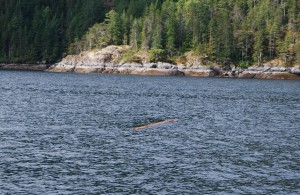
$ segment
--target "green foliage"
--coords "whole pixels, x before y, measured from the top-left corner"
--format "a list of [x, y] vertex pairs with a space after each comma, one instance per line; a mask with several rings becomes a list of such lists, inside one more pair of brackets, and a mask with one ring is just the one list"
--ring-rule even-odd
[[251, 66], [253, 62], [247, 61], [241, 61], [238, 63], [238, 67], [243, 68], [241, 69], [246, 69]]
[[149, 54], [148, 58], [150, 62], [152, 62], [165, 61], [167, 56], [166, 57], [166, 52], [162, 49], [151, 49], [150, 51], [149, 49]]
[[111, 44], [112, 44], [112, 39], [109, 32], [108, 25], [105, 23], [96, 23], [95, 25], [91, 27], [81, 39], [76, 38], [73, 43], [70, 44], [68, 49], [68, 53], [71, 54], [78, 54], [83, 51], [88, 50], [97, 49], [105, 47]]
[[113, 10], [110, 10], [106, 15], [106, 20], [105, 20], [107, 24], [108, 28], [108, 32], [110, 36], [110, 42], [113, 44], [118, 45], [122, 44], [124, 36], [123, 35], [123, 22], [121, 17], [119, 13], [118, 13]]
[[[192, 0], [115, 0], [111, 1], [103, 0], [80, 0], [72, 1], [68, 0], [50, 1], [0, 0], [0, 24], [1, 28], [0, 45], [0, 56], [1, 62], [56, 62], [65, 52], [74, 53], [86, 50], [104, 47], [111, 44], [130, 44], [134, 50], [145, 50], [151, 53], [152, 61], [162, 60], [167, 57], [179, 56], [188, 51], [193, 51], [202, 56], [208, 56], [209, 60], [220, 63], [224, 65], [233, 62], [239, 62], [240, 66], [246, 67], [248, 62], [260, 64], [267, 60], [281, 58], [288, 66], [299, 62], [300, 22], [300, 0], [249, 0], [245, 1], [219, 0], [204, 1]], [[107, 10], [104, 5], [108, 6], [111, 10]]]
[[141, 42], [141, 37], [142, 25], [142, 21], [139, 19], [134, 19], [132, 23], [132, 26], [130, 32], [130, 44], [133, 48], [134, 50], [138, 50], [140, 48]]
[[285, 56], [285, 60], [287, 64], [292, 64], [298, 59], [295, 44], [295, 42], [299, 42], [299, 37], [295, 36], [293, 40], [289, 37], [299, 31], [300, 17], [299, 11], [300, 5], [293, 0], [275, 1], [268, 0], [262, 1], [243, 1], [221, 0], [207, 1], [185, 0], [170, 0], [160, 1], [154, 0], [145, 2], [144, 7], [139, 9], [143, 12], [138, 14], [135, 9], [131, 9], [133, 7], [133, 2], [140, 2], [142, 1], [129, 1], [130, 6], [125, 6], [126, 2], [121, 3], [123, 6], [127, 18], [132, 17], [130, 30], [129, 43], [136, 49], [150, 50], [155, 49], [163, 49], [169, 57], [192, 50], [202, 55], [206, 55], [211, 60], [221, 63], [225, 65], [231, 62], [242, 62], [242, 67], [248, 61], [260, 64], [264, 61]]
[[128, 63], [126, 62], [131, 63], [133, 62], [138, 63], [142, 63], [142, 59], [140, 57], [136, 56], [134, 51], [133, 50], [129, 50], [125, 52], [121, 57], [122, 58], [118, 60], [121, 61], [125, 63]]
[[187, 61], [187, 57], [184, 55], [179, 56], [175, 57], [177, 56], [172, 57], [174, 58], [173, 61], [176, 65], [177, 64], [186, 65]]
[[60, 59], [66, 51], [70, 43], [74, 42], [74, 40], [79, 40], [89, 27], [90, 27], [96, 22], [102, 21], [104, 17], [105, 11], [102, 1], [96, 0], [82, 0], [72, 1], [68, 0], [50, 1], [15, 0], [0, 0], [0, 25], [1, 29], [0, 42], [0, 62], [35, 63], [53, 63]]

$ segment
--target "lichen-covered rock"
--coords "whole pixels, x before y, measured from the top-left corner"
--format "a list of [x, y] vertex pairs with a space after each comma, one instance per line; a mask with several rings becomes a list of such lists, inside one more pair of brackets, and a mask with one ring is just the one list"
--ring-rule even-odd
[[[114, 63], [114, 61], [130, 48], [129, 46], [113, 46], [113, 45], [105, 48], [101, 50], [97, 50], [87, 51], [83, 52], [78, 55], [69, 55], [65, 57], [62, 61], [50, 67], [48, 71], [57, 72], [68, 72], [72, 71], [79, 72], [93, 72], [97, 69], [101, 69], [107, 67], [118, 67], [119, 65]], [[90, 69], [92, 70], [87, 70]]]

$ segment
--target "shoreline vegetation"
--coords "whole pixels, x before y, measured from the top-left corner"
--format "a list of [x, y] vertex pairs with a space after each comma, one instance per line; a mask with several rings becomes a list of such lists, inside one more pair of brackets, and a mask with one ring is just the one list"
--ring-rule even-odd
[[240, 78], [276, 79], [283, 79], [300, 80], [300, 66], [288, 67], [283, 66], [281, 60], [275, 60], [264, 63], [260, 66], [253, 66], [243, 69], [233, 64], [223, 66], [209, 61], [188, 51], [185, 55], [172, 60], [168, 59], [163, 62], [156, 59], [159, 59], [149, 52], [143, 51], [134, 51], [131, 46], [126, 45], [120, 46], [112, 45], [102, 49], [96, 49], [89, 51], [84, 51], [77, 55], [69, 55], [64, 58], [58, 63], [52, 65], [50, 64], [0, 64], [0, 70], [32, 70], [37, 71], [60, 72], [94, 73], [105, 74], [121, 74], [144, 75], [177, 76], [219, 77]]
[[158, 57], [153, 56], [150, 52], [133, 50], [131, 46], [126, 45], [120, 46], [111, 45], [105, 48], [82, 52], [77, 55], [71, 55], [67, 56], [60, 62], [49, 67], [46, 71], [53, 72], [70, 72], [87, 73], [122, 74], [145, 75], [157, 75], [180, 76], [218, 77], [247, 78], [280, 79], [289, 79], [300, 80], [300, 66], [288, 67], [280, 66], [281, 60], [275, 60], [265, 63], [260, 66], [253, 66], [243, 69], [233, 64], [223, 66], [212, 62], [190, 52], [186, 52], [184, 56], [180, 56], [172, 61], [168, 59], [163, 62], [158, 60]]

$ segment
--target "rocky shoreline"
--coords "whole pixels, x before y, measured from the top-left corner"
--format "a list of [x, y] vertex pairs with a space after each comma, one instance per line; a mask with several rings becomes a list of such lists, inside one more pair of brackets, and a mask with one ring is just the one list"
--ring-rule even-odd
[[279, 70], [261, 70], [260, 68], [254, 69], [255, 68], [242, 70], [243, 69], [233, 70], [224, 70], [217, 68], [209, 68], [205, 67], [191, 68], [179, 67], [175, 65], [159, 62], [157, 63], [145, 64], [141, 64], [129, 63], [118, 66], [108, 64], [104, 65], [71, 65], [61, 64], [50, 67], [47, 71], [54, 72], [66, 72], [89, 73], [114, 74], [121, 74], [144, 75], [155, 75], [178, 76], [187, 76], [210, 77], [219, 77], [242, 78], [247, 78], [270, 79], [287, 79], [300, 80], [300, 71], [291, 69]]
[[33, 71], [44, 71], [48, 69], [48, 68], [52, 66], [49, 64], [0, 64], [0, 70], [16, 70]]
[[230, 68], [224, 69], [220, 66], [214, 65], [209, 66], [201, 65], [198, 60], [189, 60], [188, 64], [176, 64], [178, 65], [163, 62], [151, 63], [142, 58], [137, 62], [127, 62], [122, 59], [122, 55], [127, 51], [129, 46], [109, 46], [101, 50], [86, 51], [81, 53], [78, 55], [67, 55], [61, 62], [52, 65], [44, 64], [0, 64], [0, 70], [31, 70], [38, 71], [61, 72], [93, 73], [110, 74], [121, 74], [144, 75], [180, 76], [212, 77], [246, 78], [271, 79], [285, 79], [300, 80], [300, 65], [289, 68], [283, 67], [273, 63], [266, 63], [259, 67], [252, 66], [247, 69], [240, 69], [233, 66]]
[[119, 59], [128, 48], [119, 46], [110, 46], [101, 50], [89, 51], [83, 52], [78, 55], [70, 55], [66, 57], [60, 62], [50, 67], [46, 71], [55, 72], [67, 72], [90, 73], [115, 74], [149, 75], [158, 75], [181, 76], [215, 77], [245, 78], [274, 79], [287, 79], [300, 80], [300, 67], [286, 68], [270, 64], [264, 64], [263, 67], [251, 67], [247, 69], [238, 69], [234, 67], [229, 70], [225, 70], [217, 66], [211, 66], [211, 67], [200, 65], [196, 63], [191, 63], [187, 65], [176, 65], [163, 62], [149, 63], [145, 60], [138, 62], [128, 62], [120, 61], [116, 62], [116, 59]]

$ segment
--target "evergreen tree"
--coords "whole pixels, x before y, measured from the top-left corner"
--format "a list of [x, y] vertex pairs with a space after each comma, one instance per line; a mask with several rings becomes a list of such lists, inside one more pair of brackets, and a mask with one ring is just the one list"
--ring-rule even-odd
[[119, 45], [123, 43], [123, 23], [120, 14], [113, 10], [110, 10], [106, 15], [106, 21], [108, 25], [108, 33], [110, 34], [111, 40], [110, 40], [112, 44], [114, 44]]
[[30, 63], [43, 62], [52, 63], [57, 61], [62, 56], [69, 44], [73, 42], [75, 38], [80, 39], [87, 29], [95, 23], [103, 20], [106, 11], [103, 5], [103, 0], [91, 0], [87, 1], [81, 0], [35, 1], [31, 0], [0, 0], [0, 23], [1, 29], [0, 44], [0, 62], [11, 62]]
[[212, 60], [225, 64], [230, 61], [236, 63], [249, 64], [253, 62], [260, 64], [267, 60], [278, 58], [282, 59], [288, 66], [299, 62], [300, 26], [300, 0], [213, 0], [207, 1], [201, 0], [75, 0], [42, 1], [24, 0], [0, 0], [0, 24], [1, 28], [0, 43], [0, 62], [23, 62], [32, 63], [41, 62], [52, 63], [57, 61], [68, 52], [75, 53], [85, 50], [104, 47], [110, 44], [131, 44], [135, 50], [140, 49], [158, 51], [169, 56], [180, 55], [187, 51], [193, 50], [197, 55], [207, 56]]
[[165, 41], [166, 39], [165, 47], [168, 53], [172, 56], [174, 53], [176, 49], [176, 38], [177, 31], [176, 33], [177, 26], [176, 11], [176, 5], [173, 1], [167, 0], [162, 4], [162, 8], [163, 18], [165, 18], [165, 22], [164, 20], [165, 26], [166, 36]]

